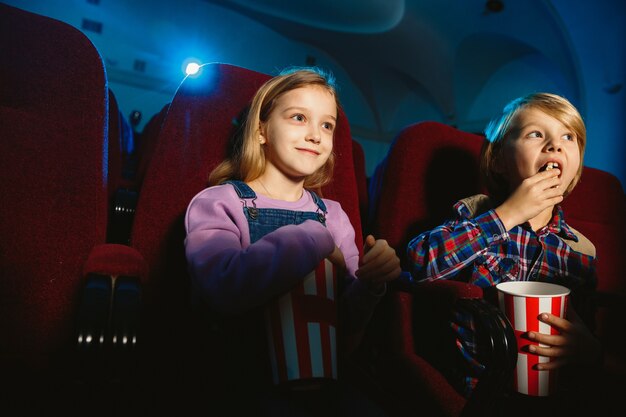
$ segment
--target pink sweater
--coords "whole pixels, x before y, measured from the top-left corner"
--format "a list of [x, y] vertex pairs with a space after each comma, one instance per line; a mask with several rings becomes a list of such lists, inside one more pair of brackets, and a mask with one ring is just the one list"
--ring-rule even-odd
[[[355, 233], [347, 215], [336, 201], [324, 199], [327, 208], [326, 227], [316, 221], [308, 220], [301, 224], [284, 226], [250, 244], [248, 224], [242, 208], [242, 202], [231, 185], [221, 185], [204, 189], [192, 199], [186, 213], [185, 224], [187, 235], [185, 242], [186, 254], [192, 279], [192, 287], [195, 300], [208, 304], [216, 311], [227, 314], [241, 314], [266, 303], [272, 298], [289, 290], [302, 279], [333, 251], [335, 244], [342, 252], [346, 261], [348, 283], [343, 292], [344, 305], [342, 309], [352, 326], [361, 327], [367, 320], [381, 295], [373, 295], [354, 275], [358, 267], [358, 250], [354, 241]], [[300, 200], [293, 202], [271, 199], [259, 194], [256, 203], [257, 208], [278, 208], [299, 211], [317, 211], [317, 206], [308, 192], [304, 192]]]

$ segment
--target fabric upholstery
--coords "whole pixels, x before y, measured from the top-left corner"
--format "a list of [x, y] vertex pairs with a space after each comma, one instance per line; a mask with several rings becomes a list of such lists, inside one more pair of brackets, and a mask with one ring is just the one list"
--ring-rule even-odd
[[140, 281], [145, 282], [148, 271], [147, 265], [141, 254], [135, 249], [126, 245], [108, 243], [95, 246], [89, 255], [83, 267], [83, 276], [92, 273], [113, 276], [124, 276], [137, 277]]
[[367, 177], [365, 161], [365, 156], [363, 148], [361, 144], [355, 140], [353, 140], [353, 146], [352, 150], [353, 152], [354, 168], [356, 177], [359, 201], [359, 204], [361, 221], [365, 229], [367, 229], [368, 207], [369, 203]]
[[108, 196], [111, 202], [115, 192], [122, 183], [123, 150], [122, 149], [122, 120], [117, 100], [112, 90], [108, 89], [109, 98], [108, 119]]
[[133, 189], [139, 189], [141, 185], [150, 161], [153, 155], [162, 125], [170, 105], [170, 103], [168, 103], [156, 114], [147, 122], [138, 138], [136, 145], [137, 161], [138, 159], [137, 167], [133, 181]]
[[1, 203], [0, 211], [0, 368], [7, 366], [22, 370], [42, 370], [70, 350], [73, 342], [73, 317], [81, 285], [82, 267], [92, 247], [105, 241], [107, 214], [107, 164], [105, 159], [107, 144], [107, 89], [102, 59], [90, 41], [76, 29], [64, 23], [0, 4], [0, 135]]
[[626, 234], [626, 196], [618, 178], [607, 172], [589, 167], [584, 167], [580, 182], [564, 201], [563, 206], [567, 222], [586, 236], [596, 247], [597, 261], [598, 295], [595, 332], [603, 343], [609, 372], [619, 372], [622, 376], [626, 375], [626, 333], [622, 331], [626, 317], [626, 275], [623, 267], [622, 258], [626, 252], [626, 242], [623, 238]]
[[[370, 227], [376, 236], [386, 239], [395, 250], [405, 266], [406, 248], [409, 239], [441, 222], [450, 214], [453, 203], [457, 200], [481, 191], [477, 161], [484, 138], [435, 122], [422, 122], [406, 127], [396, 136], [386, 157], [376, 169], [370, 184]], [[442, 333], [435, 327], [446, 323], [434, 317], [446, 317], [452, 303], [459, 298], [480, 298], [483, 292], [476, 286], [450, 281], [430, 285], [415, 294], [406, 293], [398, 286], [385, 299], [376, 314], [370, 337], [374, 346], [378, 343], [380, 352], [374, 359], [377, 376], [389, 390], [397, 395], [397, 400], [405, 410], [415, 409], [427, 415], [458, 416], [467, 401], [447, 382], [445, 377], [419, 352], [425, 349], [419, 335]], [[424, 323], [424, 317], [432, 317], [429, 322]]]
[[395, 139], [383, 164], [377, 171], [379, 190], [374, 192], [371, 210], [373, 214], [372, 230], [375, 234], [385, 238], [396, 250], [402, 260], [405, 256], [405, 248], [410, 238], [442, 222], [451, 212], [452, 206], [456, 200], [481, 192], [477, 160], [484, 139], [480, 136], [464, 132], [443, 124], [432, 122], [423, 122], [406, 127]]
[[607, 172], [592, 167], [584, 167], [580, 182], [562, 204], [567, 222], [586, 236], [596, 247], [598, 261], [597, 265], [598, 283], [598, 290], [618, 293], [626, 296], [626, 280], [620, 260], [626, 250], [626, 241], [620, 237], [626, 235], [626, 202], [624, 191], [618, 178]]

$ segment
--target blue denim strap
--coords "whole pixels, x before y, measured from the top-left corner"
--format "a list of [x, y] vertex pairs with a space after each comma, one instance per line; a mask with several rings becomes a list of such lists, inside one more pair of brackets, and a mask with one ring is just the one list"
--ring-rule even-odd
[[[222, 184], [232, 184], [236, 191], [239, 197], [243, 199], [256, 199], [256, 193], [245, 182], [237, 180], [228, 180]], [[311, 195], [314, 201], [320, 210], [325, 214], [327, 213], [327, 209], [325, 204], [321, 198], [313, 191], [307, 190]]]

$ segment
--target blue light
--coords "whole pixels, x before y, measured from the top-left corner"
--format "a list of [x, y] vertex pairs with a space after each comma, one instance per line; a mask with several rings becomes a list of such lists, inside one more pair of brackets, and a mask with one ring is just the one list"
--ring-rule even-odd
[[189, 57], [184, 60], [181, 66], [181, 69], [186, 76], [197, 76], [201, 70], [201, 61], [197, 58], [193, 57]]
[[197, 74], [200, 68], [200, 67], [199, 63], [195, 62], [191, 62], [189, 63], [188, 63], [185, 69], [186, 76], [187, 75], [193, 75]]

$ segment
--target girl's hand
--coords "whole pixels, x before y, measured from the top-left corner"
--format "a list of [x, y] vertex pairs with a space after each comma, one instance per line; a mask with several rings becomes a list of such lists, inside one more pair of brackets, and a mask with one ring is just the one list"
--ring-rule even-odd
[[561, 335], [550, 335], [533, 332], [528, 332], [528, 337], [532, 340], [549, 346], [545, 347], [530, 345], [529, 352], [542, 356], [551, 357], [550, 362], [538, 364], [536, 369], [543, 370], [558, 369], [565, 365], [570, 364], [592, 365], [598, 362], [601, 356], [601, 346], [599, 340], [594, 337], [571, 306], [568, 309], [568, 317], [571, 321], [557, 317], [549, 313], [543, 313], [539, 316], [541, 321], [550, 325], [560, 331]]
[[397, 279], [401, 272], [400, 261], [394, 249], [390, 247], [386, 241], [382, 239], [376, 240], [372, 235], [368, 235], [365, 241], [364, 250], [364, 255], [360, 262], [360, 267], [356, 272], [356, 276], [361, 280], [375, 287], [381, 287], [385, 282]]
[[335, 246], [333, 251], [327, 258], [330, 262], [334, 264], [338, 269], [345, 270], [346, 268], [345, 260], [343, 255], [340, 249], [336, 246]]

